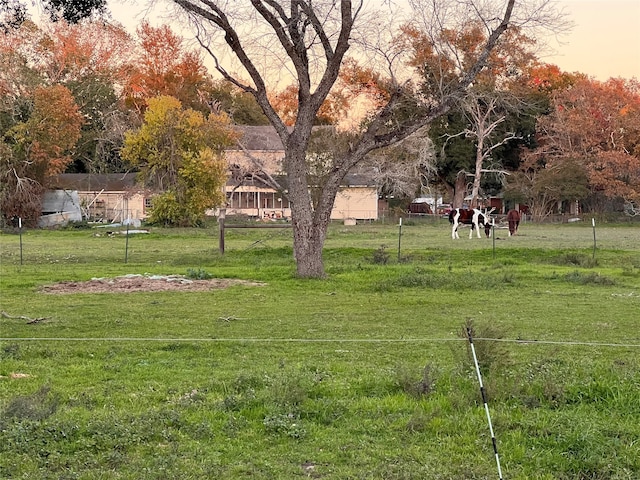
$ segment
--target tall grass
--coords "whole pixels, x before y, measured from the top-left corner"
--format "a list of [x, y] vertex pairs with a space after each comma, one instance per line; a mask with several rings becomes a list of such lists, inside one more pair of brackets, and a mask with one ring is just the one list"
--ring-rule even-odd
[[[506, 479], [640, 479], [640, 361], [636, 311], [640, 311], [640, 230], [636, 227], [601, 227], [594, 263], [590, 227], [522, 225], [520, 236], [491, 240], [453, 241], [445, 224], [404, 225], [400, 256], [397, 225], [332, 226], [326, 243], [325, 266], [330, 278], [323, 281], [296, 279], [289, 231], [236, 230], [226, 239], [227, 253], [219, 254], [215, 230], [152, 231], [129, 239], [127, 264], [122, 236], [94, 236], [95, 231], [25, 232], [21, 266], [17, 234], [0, 234], [0, 379], [0, 478], [113, 479], [198, 478], [465, 479], [497, 478], [490, 438], [464, 331], [472, 327]], [[200, 279], [208, 276], [260, 280], [264, 287], [237, 286], [208, 292], [48, 295], [39, 290], [45, 284], [130, 274], [180, 274]]]

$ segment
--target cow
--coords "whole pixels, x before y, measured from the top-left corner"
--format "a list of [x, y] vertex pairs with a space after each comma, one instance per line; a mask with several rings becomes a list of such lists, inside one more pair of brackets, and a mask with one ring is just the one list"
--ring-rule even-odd
[[458, 231], [459, 225], [470, 225], [471, 227], [469, 238], [472, 238], [474, 229], [476, 230], [478, 238], [481, 238], [480, 231], [480, 225], [484, 226], [486, 236], [489, 237], [491, 233], [491, 228], [492, 224], [490, 214], [494, 209], [492, 208], [489, 212], [476, 209], [470, 210], [460, 208], [454, 209], [449, 213], [449, 220], [452, 225], [452, 239], [459, 239]]
[[517, 232], [521, 218], [519, 210], [514, 209], [510, 209], [507, 214], [507, 218], [509, 229], [509, 236], [515, 235]]

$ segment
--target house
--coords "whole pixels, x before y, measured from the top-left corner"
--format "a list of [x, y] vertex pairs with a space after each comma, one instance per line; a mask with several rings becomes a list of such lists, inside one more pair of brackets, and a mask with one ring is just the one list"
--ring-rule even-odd
[[[238, 146], [227, 150], [225, 154], [229, 167], [230, 175], [225, 187], [227, 215], [239, 214], [258, 219], [291, 219], [291, 205], [286, 196], [286, 177], [281, 170], [285, 152], [280, 139], [272, 127], [258, 126], [238, 126], [242, 136]], [[61, 174], [55, 178], [52, 189], [77, 192], [83, 217], [93, 221], [116, 222], [146, 219], [151, 206], [153, 193], [136, 184], [136, 173], [119, 173], [115, 174]], [[374, 220], [378, 218], [378, 195], [376, 186], [364, 174], [350, 174], [345, 179], [337, 195], [331, 217], [335, 220], [355, 219], [360, 220]], [[215, 211], [207, 212], [215, 216], [219, 212]]]
[[[225, 151], [231, 174], [225, 189], [227, 198], [226, 215], [240, 214], [255, 218], [291, 218], [291, 207], [284, 192], [279, 190], [270, 179], [274, 180], [286, 190], [286, 177], [283, 172], [284, 148], [281, 141], [274, 128], [270, 126], [238, 126], [241, 136], [238, 147]], [[351, 174], [346, 176], [336, 197], [331, 216], [333, 220], [355, 219], [360, 220], [378, 220], [378, 193], [376, 185], [365, 174]]]

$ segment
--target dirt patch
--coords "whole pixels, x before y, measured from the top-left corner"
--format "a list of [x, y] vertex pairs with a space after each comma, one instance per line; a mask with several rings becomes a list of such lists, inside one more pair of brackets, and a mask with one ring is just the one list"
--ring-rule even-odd
[[83, 282], [62, 282], [44, 286], [39, 290], [43, 293], [51, 294], [96, 293], [116, 293], [139, 292], [170, 291], [183, 291], [187, 292], [202, 291], [225, 288], [236, 285], [257, 286], [263, 286], [263, 283], [234, 279], [221, 279], [217, 278], [202, 280], [191, 279], [178, 275], [161, 276], [157, 275], [126, 275], [121, 277], [107, 278], [96, 278]]

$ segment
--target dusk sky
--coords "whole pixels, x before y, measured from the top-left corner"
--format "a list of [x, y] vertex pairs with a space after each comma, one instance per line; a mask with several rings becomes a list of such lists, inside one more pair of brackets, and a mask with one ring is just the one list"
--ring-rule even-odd
[[[547, 42], [556, 51], [555, 55], [540, 58], [545, 62], [557, 64], [564, 71], [585, 73], [599, 80], [605, 80], [611, 77], [635, 78], [640, 80], [640, 0], [557, 0], [558, 6], [569, 14], [569, 18], [574, 24], [572, 31], [556, 40], [552, 39]], [[143, 17], [132, 12], [131, 4], [122, 0], [110, 1], [114, 18], [129, 27], [134, 28]], [[140, 11], [146, 3], [142, 0], [138, 0], [137, 4]]]
[[561, 39], [562, 45], [552, 42], [552, 46], [558, 50], [557, 55], [543, 60], [557, 65], [565, 71], [585, 73], [599, 80], [605, 80], [611, 77], [635, 78], [640, 80], [640, 0], [563, 0], [558, 3], [566, 9], [575, 25], [571, 33]]

